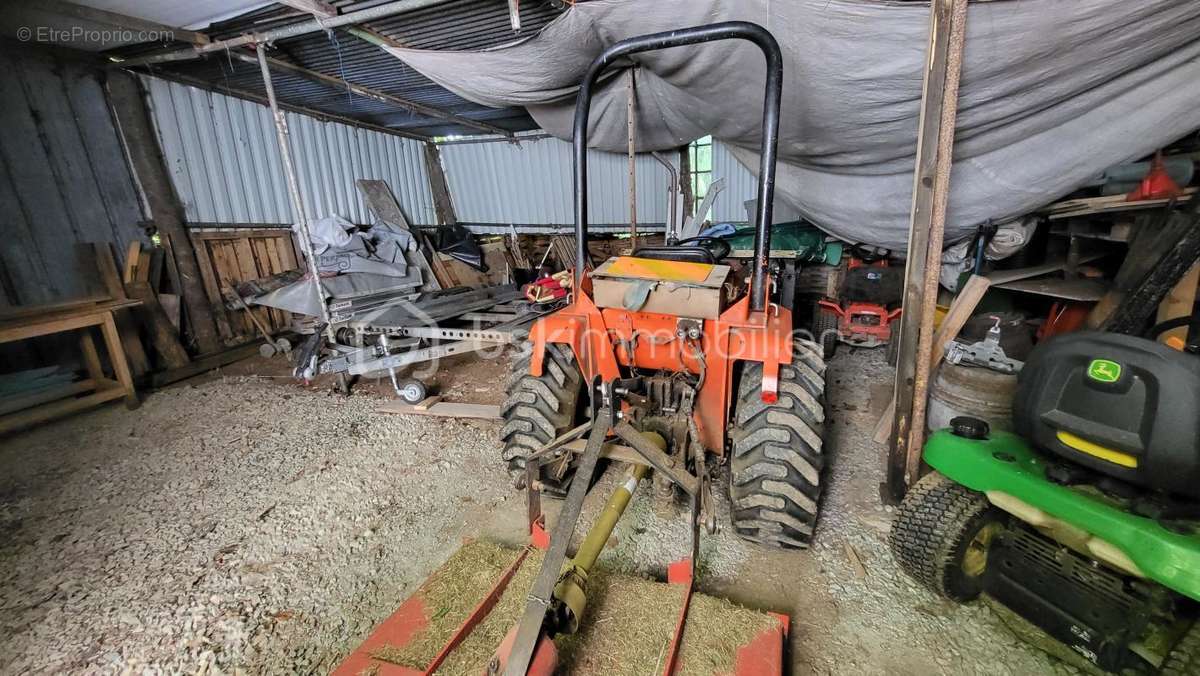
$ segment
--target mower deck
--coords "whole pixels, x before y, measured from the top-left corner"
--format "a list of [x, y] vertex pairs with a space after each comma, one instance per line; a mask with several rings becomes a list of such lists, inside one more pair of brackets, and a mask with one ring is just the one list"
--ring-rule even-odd
[[947, 430], [931, 435], [924, 452], [924, 459], [932, 467], [953, 481], [985, 494], [994, 505], [1037, 527], [1061, 529], [1062, 523], [1078, 532], [1079, 542], [1093, 550], [1089, 552], [1102, 560], [1123, 559], [1135, 569], [1126, 571], [1146, 577], [1192, 599], [1200, 600], [1200, 529], [1193, 527], [1186, 534], [1167, 529], [1157, 521], [1133, 514], [1092, 488], [1063, 486], [1047, 480], [1045, 460], [1016, 435], [993, 431], [989, 438], [977, 440], [957, 436]]
[[[612, 673], [615, 666], [627, 673], [781, 674], [787, 617], [748, 610], [719, 599], [691, 593], [690, 565], [675, 565], [667, 583], [614, 574], [597, 574], [589, 591], [595, 605], [579, 634], [558, 639], [559, 671], [576, 674]], [[381, 676], [437, 673], [484, 674], [494, 651], [507, 632], [519, 620], [544, 553], [535, 547], [514, 550], [483, 542], [467, 542], [359, 646], [333, 673], [344, 676], [372, 673]], [[549, 675], [551, 667], [540, 663], [537, 653], [528, 673]]]

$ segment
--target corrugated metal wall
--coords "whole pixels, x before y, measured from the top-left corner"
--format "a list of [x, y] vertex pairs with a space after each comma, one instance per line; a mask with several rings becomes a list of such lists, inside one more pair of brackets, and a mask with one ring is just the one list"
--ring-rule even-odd
[[[544, 138], [524, 141], [517, 145], [502, 142], [450, 144], [441, 146], [442, 159], [459, 221], [476, 223], [569, 224], [573, 222], [571, 145], [564, 141]], [[589, 220], [594, 223], [628, 223], [628, 165], [626, 155], [593, 151], [589, 154]], [[754, 196], [754, 180], [720, 142], [713, 144], [713, 178], [726, 177], [727, 187], [717, 199], [713, 210], [719, 220], [746, 221], [742, 202]], [[637, 160], [637, 184], [638, 220], [642, 223], [664, 223], [666, 219], [669, 177], [665, 168], [649, 155], [640, 155]]]
[[[279, 157], [275, 126], [267, 106], [156, 78], [143, 77], [164, 157], [190, 223], [290, 223], [295, 221]], [[386, 180], [412, 224], [434, 224], [436, 220], [420, 142], [338, 123], [321, 121], [305, 115], [286, 113], [306, 211], [313, 219], [335, 214], [362, 225], [373, 220], [354, 183], [359, 178]]]
[[137, 223], [145, 217], [99, 78], [99, 72], [59, 52], [5, 48], [0, 55], [0, 205], [0, 304], [35, 304], [67, 299], [100, 291], [92, 255], [79, 256], [75, 244], [89, 242], [111, 242], [123, 251], [130, 241], [142, 235]]
[[744, 201], [755, 198], [756, 182], [754, 175], [734, 158], [727, 145], [718, 141], [714, 141], [712, 151], [712, 177], [714, 181], [725, 177], [725, 188], [716, 199], [713, 205], [711, 221], [716, 222], [739, 222], [748, 220], [747, 214], [744, 208]]
[[[542, 138], [523, 141], [518, 145], [502, 142], [442, 145], [441, 154], [458, 220], [465, 222], [535, 224], [567, 224], [573, 222], [573, 206], [571, 144], [557, 139]], [[625, 155], [593, 151], [589, 155], [589, 220], [595, 223], [628, 223], [628, 161]], [[640, 156], [637, 160], [637, 210], [639, 222], [660, 224], [666, 221], [668, 173], [652, 156]]]

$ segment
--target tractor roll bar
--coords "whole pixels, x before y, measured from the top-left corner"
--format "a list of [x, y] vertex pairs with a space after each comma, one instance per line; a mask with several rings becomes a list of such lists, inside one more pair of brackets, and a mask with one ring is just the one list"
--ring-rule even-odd
[[633, 37], [618, 42], [605, 49], [591, 64], [581, 84], [577, 99], [573, 133], [576, 258], [575, 289], [581, 288], [587, 257], [588, 218], [587, 213], [587, 138], [592, 90], [601, 73], [618, 58], [637, 53], [726, 39], [745, 39], [760, 47], [766, 59], [766, 84], [764, 98], [754, 245], [754, 261], [751, 282], [750, 311], [761, 311], [766, 308], [769, 249], [769, 230], [772, 216], [782, 79], [782, 56], [778, 43], [764, 27], [750, 22], [730, 21]]

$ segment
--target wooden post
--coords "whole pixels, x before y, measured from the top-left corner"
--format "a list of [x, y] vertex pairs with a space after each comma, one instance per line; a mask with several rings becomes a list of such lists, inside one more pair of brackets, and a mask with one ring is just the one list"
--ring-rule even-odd
[[109, 71], [107, 93], [132, 167], [150, 208], [152, 219], [174, 258], [179, 274], [182, 295], [193, 337], [201, 353], [215, 352], [222, 347], [214, 319], [205, 294], [195, 253], [186, 229], [182, 207], [175, 193], [160, 152], [158, 142], [136, 76], [123, 72]]
[[[1157, 316], [1157, 323], [1180, 317], [1189, 316], [1193, 313], [1200, 283], [1200, 262], [1193, 264], [1190, 270], [1168, 294], [1159, 306]], [[1183, 327], [1165, 332], [1157, 340], [1169, 345], [1187, 340], [1188, 328]]]
[[1151, 224], [1142, 225], [1113, 281], [1112, 287], [1090, 312], [1086, 321], [1088, 328], [1135, 335], [1140, 334], [1160, 303], [1188, 272], [1200, 257], [1200, 200], [1192, 200], [1183, 211], [1172, 209]]
[[636, 68], [630, 68], [627, 89], [627, 141], [630, 226], [630, 251], [636, 250], [638, 244], [637, 221], [636, 166], [636, 107], [635, 103], [636, 93], [635, 76]]
[[967, 0], [935, 0], [931, 3], [929, 39], [919, 122], [903, 307], [894, 399], [896, 414], [886, 470], [885, 498], [895, 501], [901, 499], [909, 486], [917, 480], [924, 435], [925, 407], [930, 373], [937, 288], [948, 198], [959, 81], [965, 35]]
[[446, 225], [453, 225], [458, 223], [456, 213], [441, 162], [440, 151], [437, 145], [428, 141], [424, 146], [425, 164], [436, 214], [439, 224]]

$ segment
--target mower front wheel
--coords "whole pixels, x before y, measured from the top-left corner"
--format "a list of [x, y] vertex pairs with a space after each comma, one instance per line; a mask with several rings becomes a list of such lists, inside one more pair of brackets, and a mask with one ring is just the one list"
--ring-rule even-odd
[[741, 377], [735, 414], [736, 422], [732, 437], [731, 481], [732, 521], [735, 531], [744, 539], [779, 548], [806, 548], [813, 536], [822, 489], [825, 368], [819, 346], [809, 341], [796, 341], [794, 363], [780, 367], [776, 402], [766, 404], [762, 397], [762, 364], [746, 363]]
[[903, 570], [931, 591], [954, 601], [965, 602], [975, 599], [982, 591], [983, 575], [991, 542], [1003, 529], [1003, 514], [992, 506], [983, 494], [969, 489], [936, 472], [919, 480], [906, 496], [900, 506], [889, 537], [892, 553]]

